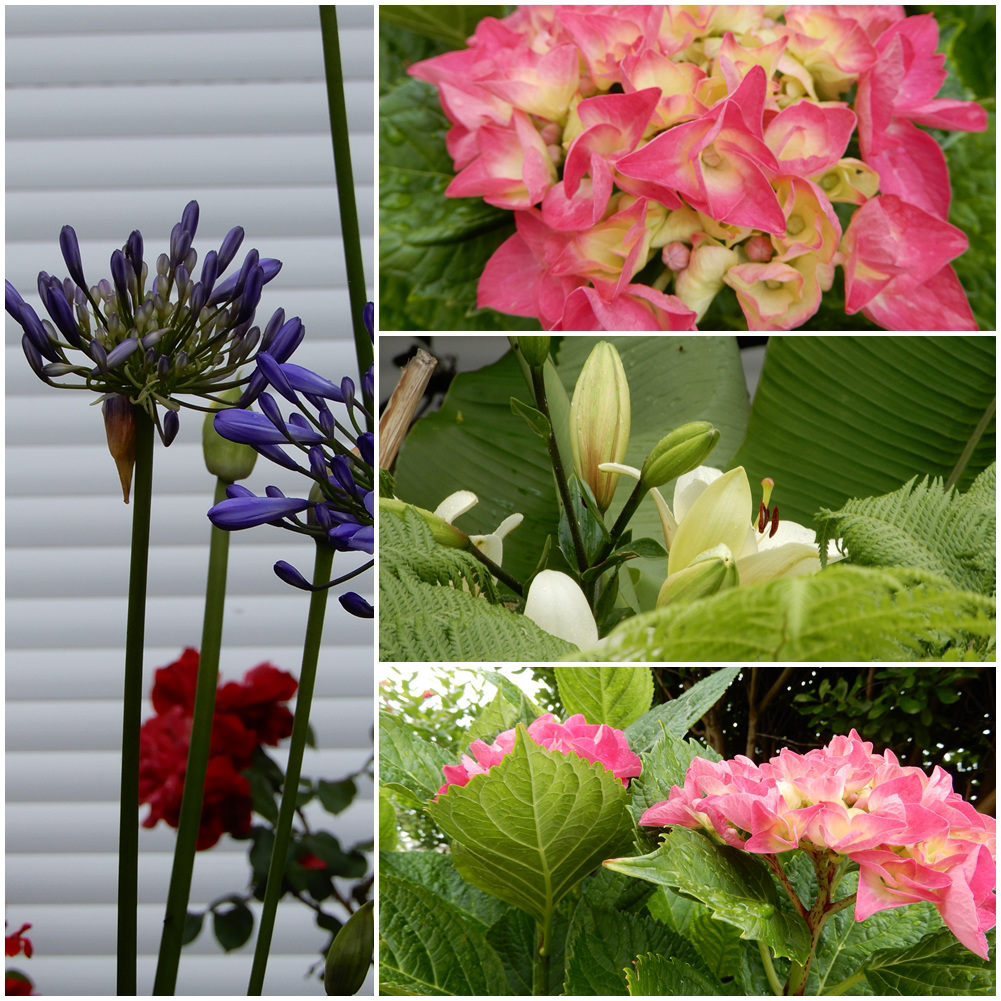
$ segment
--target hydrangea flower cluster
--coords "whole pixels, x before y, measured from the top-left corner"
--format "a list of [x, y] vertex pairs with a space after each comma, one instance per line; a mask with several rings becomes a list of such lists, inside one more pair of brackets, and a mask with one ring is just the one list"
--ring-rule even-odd
[[[642, 767], [640, 758], [630, 750], [625, 734], [621, 731], [603, 724], [588, 724], [583, 715], [577, 714], [560, 723], [552, 714], [545, 714], [528, 726], [527, 731], [533, 742], [544, 749], [574, 755], [591, 763], [599, 762], [627, 786], [629, 778], [640, 775]], [[500, 734], [491, 745], [479, 739], [470, 744], [472, 756], [464, 754], [459, 765], [445, 766], [443, 770], [447, 781], [438, 791], [438, 795], [445, 794], [451, 785], [465, 786], [473, 776], [483, 774], [503, 760], [514, 748], [517, 730], [513, 728]]]
[[707, 832], [722, 843], [753, 853], [772, 855], [799, 848], [814, 855], [832, 853], [857, 863], [860, 875], [854, 911], [858, 922], [878, 911], [921, 901], [931, 902], [961, 943], [983, 959], [989, 954], [985, 933], [995, 926], [996, 821], [978, 812], [953, 791], [951, 776], [937, 765], [930, 777], [917, 767], [901, 766], [891, 750], [878, 754], [854, 730], [847, 736], [836, 736], [828, 745], [801, 755], [787, 749], [760, 766], [743, 756], [717, 763], [696, 757], [689, 767], [683, 788], [673, 786], [668, 800], [645, 811], [639, 823], [649, 826], [678, 825]]
[[[268, 523], [326, 540], [336, 551], [374, 552], [374, 434], [362, 427], [371, 418], [375, 379], [371, 367], [363, 378], [359, 400], [353, 380], [345, 376], [339, 385], [301, 366], [282, 361], [281, 355], [262, 350], [257, 357], [257, 368], [239, 405], [244, 408], [256, 400], [262, 412], [239, 409], [222, 410], [214, 419], [215, 430], [225, 439], [252, 446], [259, 454], [284, 467], [299, 472], [312, 482], [307, 497], [288, 497], [277, 487], [269, 485], [263, 498], [237, 483], [227, 487], [227, 498], [207, 513], [213, 524], [224, 530], [238, 530]], [[373, 617], [373, 607], [361, 596], [349, 591], [338, 599], [349, 612], [361, 617]], [[289, 584], [308, 590], [316, 588], [285, 560], [275, 564], [275, 573]], [[263, 391], [268, 385], [297, 408], [286, 420], [273, 396]], [[327, 401], [342, 404], [349, 427], [335, 416]], [[340, 583], [372, 567], [370, 561], [357, 570], [322, 587]], [[364, 317], [371, 335], [373, 315], [370, 303]], [[306, 459], [304, 465], [284, 449], [289, 445]], [[297, 321], [296, 338], [302, 340], [302, 325]]]
[[[277, 336], [281, 325], [274, 318], [263, 333], [253, 322], [263, 287], [278, 274], [282, 262], [261, 257], [256, 249], [248, 252], [239, 271], [220, 281], [239, 249], [245, 234], [241, 226], [229, 230], [218, 251], [208, 251], [196, 280], [197, 253], [192, 245], [199, 219], [199, 203], [189, 202], [171, 233], [169, 251], [158, 256], [152, 281], [141, 232], [133, 231], [122, 249], [111, 253], [111, 278], [90, 286], [85, 279], [77, 236], [72, 226], [63, 226], [59, 242], [70, 277], [61, 280], [41, 271], [38, 277], [38, 293], [50, 319], [42, 320], [9, 281], [5, 287], [5, 307], [23, 329], [22, 346], [32, 370], [43, 381], [58, 388], [87, 388], [113, 399], [121, 397], [147, 412], [167, 446], [177, 434], [179, 406], [208, 409], [177, 398], [179, 394], [198, 396], [210, 402], [223, 403], [218, 394], [247, 383], [237, 370], [253, 359], [257, 350], [267, 350], [285, 362], [296, 345]], [[157, 407], [166, 408], [162, 424]]]
[[[266, 662], [248, 671], [243, 681], [223, 684], [218, 688], [197, 850], [211, 848], [225, 832], [241, 838], [250, 831], [252, 806], [250, 783], [243, 773], [252, 763], [256, 750], [263, 745], [275, 746], [292, 733], [293, 715], [285, 704], [295, 693], [299, 684], [292, 675]], [[187, 647], [177, 661], [156, 671], [151, 700], [156, 714], [143, 723], [140, 736], [140, 802], [151, 807], [143, 825], [151, 828], [161, 819], [174, 828], [178, 823], [187, 764], [199, 661], [198, 651]]]
[[[793, 329], [814, 315], [840, 264], [844, 269], [847, 314], [860, 312], [887, 329], [975, 329], [972, 312], [950, 262], [966, 250], [967, 237], [947, 221], [952, 188], [940, 146], [917, 126], [976, 132], [986, 129], [986, 111], [975, 103], [935, 98], [946, 78], [933, 15], [905, 17], [903, 6], [788, 6], [567, 5], [522, 7], [504, 19], [482, 19], [466, 48], [417, 63], [408, 72], [436, 87], [451, 126], [446, 143], [457, 173], [445, 194], [478, 198], [514, 212], [517, 231], [490, 259], [479, 283], [478, 306], [538, 320], [546, 330], [691, 330], [725, 284], [734, 289], [750, 329]], [[834, 205], [858, 206], [844, 232]]]

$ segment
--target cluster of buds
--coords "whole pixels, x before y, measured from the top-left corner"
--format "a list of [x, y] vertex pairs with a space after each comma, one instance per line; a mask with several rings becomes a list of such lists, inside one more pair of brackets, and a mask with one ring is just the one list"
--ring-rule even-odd
[[199, 219], [199, 204], [191, 200], [171, 233], [169, 251], [158, 256], [151, 276], [140, 231], [133, 231], [122, 249], [111, 253], [111, 277], [89, 286], [85, 278], [77, 235], [71, 226], [64, 226], [58, 239], [70, 277], [62, 280], [41, 271], [38, 277], [38, 295], [50, 319], [43, 320], [10, 283], [6, 283], [5, 309], [23, 328], [22, 346], [31, 368], [42, 381], [57, 388], [89, 389], [114, 402], [105, 411], [110, 446], [117, 463], [127, 465], [132, 407], [147, 412], [165, 444], [169, 445], [178, 432], [178, 408], [209, 409], [180, 397], [193, 395], [211, 403], [222, 403], [221, 394], [248, 382], [237, 371], [263, 349], [285, 362], [298, 342], [288, 335], [283, 313], [276, 314], [263, 332], [253, 324], [263, 287], [278, 274], [282, 263], [249, 250], [238, 272], [221, 279], [243, 242], [244, 230], [237, 226], [226, 235], [218, 251], [208, 251], [196, 280], [197, 253], [192, 245]]
[[787, 749], [760, 766], [742, 756], [717, 763], [695, 757], [688, 770], [683, 787], [673, 786], [668, 800], [654, 805], [643, 814], [640, 824], [657, 827], [676, 825], [704, 831], [723, 844], [768, 857], [798, 848], [827, 863], [846, 859], [858, 865], [860, 875], [854, 910], [858, 922], [879, 911], [925, 900], [934, 905], [957, 938], [974, 953], [986, 960], [988, 951], [985, 933], [995, 925], [995, 820], [978, 812], [953, 791], [951, 776], [937, 766], [930, 777], [917, 767], [901, 766], [891, 750], [876, 755], [854, 730], [847, 736], [837, 736], [826, 746], [801, 755]]
[[[517, 230], [490, 259], [479, 283], [478, 306], [538, 319], [545, 330], [691, 330], [724, 285], [734, 289], [750, 329], [793, 329], [814, 315], [840, 264], [845, 269], [846, 309], [889, 329], [973, 329], [974, 317], [950, 262], [967, 249], [966, 235], [947, 222], [951, 189], [942, 148], [916, 126], [983, 132], [987, 113], [974, 102], [934, 99], [946, 78], [933, 15], [907, 16], [900, 6], [567, 6], [522, 7], [506, 18], [481, 20], [466, 49], [416, 63], [408, 72], [437, 87], [450, 127], [446, 143], [457, 173], [445, 194], [478, 198], [513, 211]], [[843, 232], [834, 203], [858, 207]]]

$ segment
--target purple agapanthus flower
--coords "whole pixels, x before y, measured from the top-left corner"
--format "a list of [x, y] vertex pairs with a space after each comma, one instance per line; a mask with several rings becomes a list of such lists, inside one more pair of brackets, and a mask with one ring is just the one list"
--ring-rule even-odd
[[[362, 381], [360, 396], [352, 379], [346, 377], [337, 384], [312, 371], [286, 361], [281, 352], [269, 350], [258, 353], [257, 367], [239, 404], [243, 407], [256, 400], [261, 412], [238, 409], [221, 410], [214, 419], [215, 430], [225, 439], [252, 446], [259, 454], [284, 467], [299, 472], [310, 481], [304, 496], [290, 497], [272, 485], [260, 497], [238, 483], [227, 487], [227, 499], [213, 506], [207, 514], [215, 526], [227, 530], [240, 530], [268, 523], [310, 536], [340, 552], [374, 553], [374, 434], [367, 429], [372, 420], [374, 388], [371, 368]], [[275, 564], [275, 573], [285, 582], [310, 591], [339, 584], [373, 567], [372, 560], [346, 575], [323, 585], [310, 584], [299, 571], [283, 560]], [[371, 618], [373, 607], [356, 593], [342, 595], [341, 604], [354, 615]], [[294, 406], [286, 419], [279, 404], [268, 388]], [[366, 324], [371, 335], [371, 312], [366, 310]]]
[[218, 394], [250, 382], [238, 370], [254, 360], [257, 351], [267, 351], [277, 363], [285, 363], [301, 338], [299, 319], [285, 321], [283, 311], [275, 313], [264, 332], [252, 325], [263, 287], [277, 275], [282, 264], [250, 250], [238, 272], [220, 281], [243, 241], [244, 230], [237, 226], [226, 235], [218, 251], [208, 251], [196, 279], [197, 254], [192, 245], [199, 219], [199, 205], [191, 200], [171, 233], [168, 251], [150, 263], [144, 260], [143, 238], [138, 229], [131, 234], [122, 249], [111, 253], [110, 277], [90, 286], [85, 278], [77, 236], [71, 225], [63, 227], [58, 241], [70, 276], [63, 280], [41, 271], [36, 288], [47, 318], [43, 320], [8, 280], [5, 287], [5, 309], [23, 328], [22, 347], [32, 369], [42, 381], [59, 388], [88, 388], [109, 398], [121, 396], [148, 413], [167, 445], [178, 430], [177, 408], [210, 409], [179, 396], [198, 397], [210, 403], [223, 403]]

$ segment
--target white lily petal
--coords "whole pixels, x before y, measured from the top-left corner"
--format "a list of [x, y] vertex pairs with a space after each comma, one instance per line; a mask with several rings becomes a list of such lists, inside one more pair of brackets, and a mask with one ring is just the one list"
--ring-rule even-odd
[[737, 566], [741, 586], [750, 585], [784, 577], [795, 577], [815, 574], [821, 568], [816, 546], [799, 542], [792, 542], [760, 551], [749, 556], [738, 559]]
[[543, 570], [532, 580], [526, 600], [525, 615], [546, 631], [575, 645], [582, 650], [595, 646], [598, 641], [597, 627], [586, 598], [579, 586], [568, 575], [552, 570]]
[[520, 513], [514, 513], [505, 518], [498, 527], [493, 534], [502, 539], [522, 522], [524, 516]]
[[485, 535], [480, 535], [470, 536], [471, 543], [477, 547], [486, 557], [499, 566], [502, 564], [503, 552], [503, 545], [502, 538], [495, 533]]
[[459, 490], [446, 497], [438, 506], [433, 513], [449, 523], [453, 523], [455, 519], [468, 511], [479, 502], [476, 494], [467, 490]]
[[635, 467], [620, 463], [612, 462], [606, 462], [598, 464], [598, 469], [604, 472], [615, 472], [627, 475], [637, 480], [641, 479], [641, 470]]
[[721, 543], [727, 545], [731, 552], [742, 553], [747, 540], [749, 527], [748, 514], [751, 509], [750, 487], [743, 467], [738, 467], [713, 479], [701, 492], [684, 516], [679, 518], [679, 526], [670, 551], [668, 569], [669, 574], [688, 566], [701, 553]]
[[658, 488], [653, 488], [649, 491], [657, 507], [661, 522], [665, 541], [665, 548], [670, 552], [671, 546], [678, 529], [678, 523]]
[[673, 510], [679, 522], [683, 520], [691, 506], [706, 488], [710, 484], [721, 477], [723, 472], [713, 467], [701, 466], [677, 478], [675, 486]]

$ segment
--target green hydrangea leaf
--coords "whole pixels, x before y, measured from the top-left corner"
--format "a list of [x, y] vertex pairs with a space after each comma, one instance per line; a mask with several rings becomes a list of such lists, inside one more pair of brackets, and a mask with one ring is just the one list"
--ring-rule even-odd
[[707, 974], [699, 967], [672, 956], [657, 954], [647, 954], [637, 958], [634, 968], [626, 973], [630, 996], [725, 996], [735, 994], [734, 985], [724, 985], [719, 979]]
[[981, 960], [958, 942], [950, 931], [942, 931], [922, 938], [918, 943], [904, 950], [887, 950], [873, 953], [864, 968], [866, 978], [876, 994], [909, 996], [917, 995], [954, 996], [996, 996], [996, 974], [993, 962]]
[[618, 729], [623, 729], [640, 718], [649, 710], [653, 695], [653, 679], [649, 670], [640, 668], [580, 667], [562, 667], [555, 671], [560, 698], [568, 716], [582, 713], [589, 723], [605, 724]]

